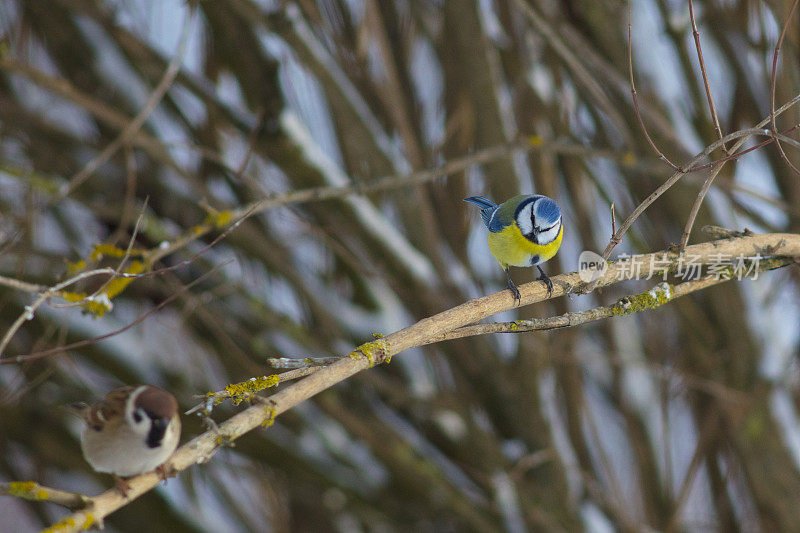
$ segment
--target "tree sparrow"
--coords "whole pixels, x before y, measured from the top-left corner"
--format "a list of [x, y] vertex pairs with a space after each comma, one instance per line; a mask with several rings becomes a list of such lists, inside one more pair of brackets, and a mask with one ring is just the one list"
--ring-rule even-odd
[[[84, 404], [73, 405], [73, 410], [88, 424], [81, 437], [81, 446], [85, 459], [96, 471], [114, 474], [118, 489], [124, 496], [128, 487], [121, 476], [127, 477], [154, 470], [162, 465], [172, 454], [178, 445], [181, 427], [177, 401], [169, 392], [151, 385], [124, 386], [109, 392], [104, 399], [92, 406]], [[162, 477], [166, 478], [165, 472], [161, 471]]]

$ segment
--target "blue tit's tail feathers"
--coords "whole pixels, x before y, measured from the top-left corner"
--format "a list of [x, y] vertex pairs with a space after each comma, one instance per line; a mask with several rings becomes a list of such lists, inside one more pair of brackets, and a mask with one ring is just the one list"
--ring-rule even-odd
[[475, 196], [469, 197], [464, 199], [464, 201], [472, 203], [478, 205], [482, 209], [493, 209], [498, 206], [493, 202], [485, 197], [481, 196]]
[[480, 207], [482, 220], [488, 228], [492, 217], [498, 205], [483, 196], [472, 196], [463, 200], [472, 203]]

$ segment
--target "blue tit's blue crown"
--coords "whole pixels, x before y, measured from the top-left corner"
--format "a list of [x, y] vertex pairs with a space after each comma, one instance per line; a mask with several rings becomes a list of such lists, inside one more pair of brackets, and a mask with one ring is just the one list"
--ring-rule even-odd
[[560, 208], [555, 201], [547, 197], [543, 197], [536, 203], [535, 208], [536, 224], [542, 227], [546, 227], [551, 225], [558, 221], [561, 216]]

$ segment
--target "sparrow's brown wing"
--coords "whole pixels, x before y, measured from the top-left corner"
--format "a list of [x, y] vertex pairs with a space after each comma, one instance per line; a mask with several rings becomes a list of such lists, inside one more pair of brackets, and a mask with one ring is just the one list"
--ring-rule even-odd
[[130, 386], [125, 386], [113, 390], [108, 393], [105, 398], [84, 411], [82, 415], [87, 424], [94, 429], [100, 430], [110, 421], [119, 421], [123, 419], [126, 401], [136, 387]]

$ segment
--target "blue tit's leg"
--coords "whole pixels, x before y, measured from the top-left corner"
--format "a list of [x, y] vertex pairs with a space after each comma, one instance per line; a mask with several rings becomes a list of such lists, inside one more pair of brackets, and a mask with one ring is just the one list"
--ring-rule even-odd
[[540, 275], [538, 279], [542, 281], [546, 284], [547, 288], [547, 296], [549, 299], [552, 295], [553, 289], [553, 284], [550, 278], [545, 274], [540, 266], [536, 265], [539, 271]]
[[505, 267], [504, 270], [506, 274], [507, 278], [507, 288], [511, 291], [515, 301], [518, 306], [521, 301], [521, 296], [519, 291], [516, 285], [510, 277], [510, 273], [508, 267]]

